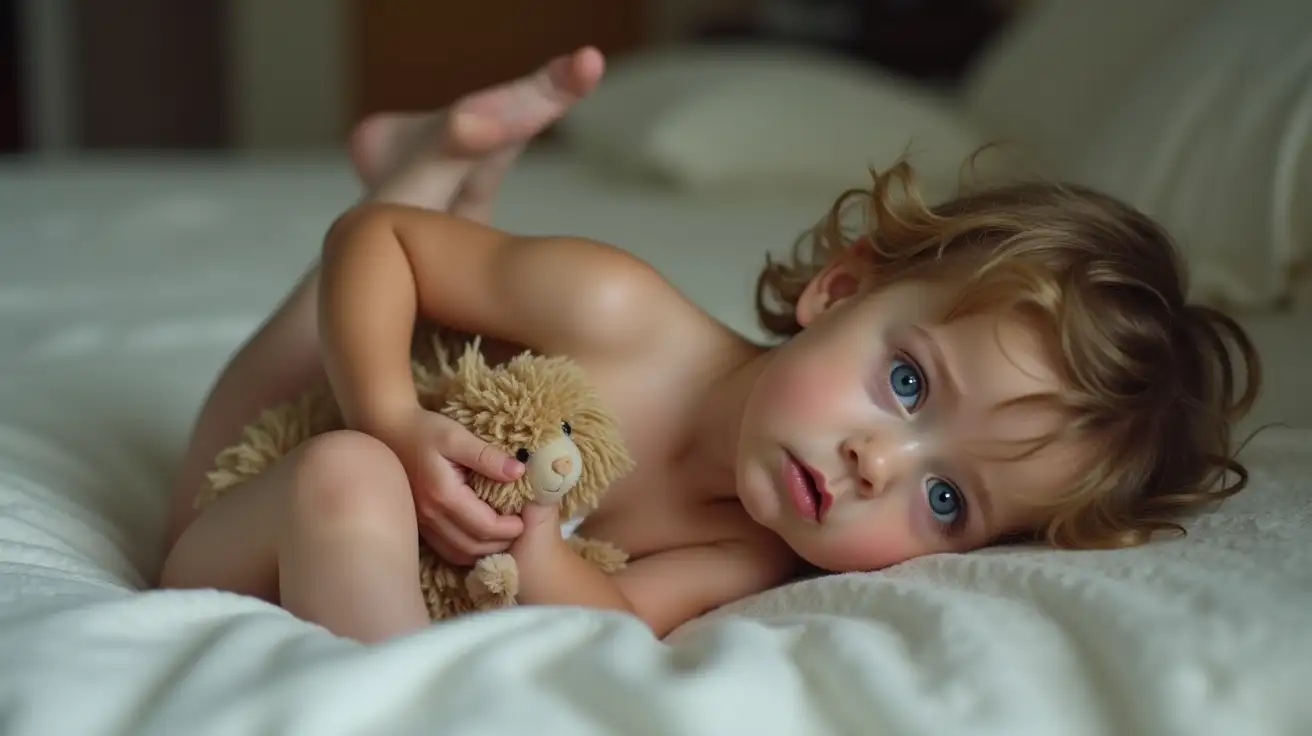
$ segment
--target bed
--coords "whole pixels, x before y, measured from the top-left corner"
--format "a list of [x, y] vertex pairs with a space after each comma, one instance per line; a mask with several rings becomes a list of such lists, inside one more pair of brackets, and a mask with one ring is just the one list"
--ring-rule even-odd
[[[328, 155], [278, 158], [95, 158], [0, 167], [0, 730], [7, 734], [337, 734], [378, 733], [727, 734], [1294, 734], [1312, 731], [1312, 612], [1312, 401], [1304, 387], [1312, 369], [1312, 314], [1256, 308], [1243, 313], [1266, 359], [1268, 391], [1247, 429], [1270, 424], [1243, 451], [1253, 470], [1252, 489], [1191, 523], [1188, 537], [1117, 552], [1058, 552], [1022, 547], [922, 558], [883, 571], [800, 581], [712, 612], [657, 642], [640, 623], [620, 615], [569, 609], [524, 608], [466, 618], [370, 649], [330, 635], [259, 601], [214, 591], [148, 591], [159, 565], [167, 478], [213, 373], [302, 270], [334, 214], [358, 194], [342, 158]], [[509, 229], [590, 235], [633, 249], [730, 325], [754, 336], [750, 286], [766, 250], [780, 248], [824, 209], [833, 193], [824, 187], [738, 197], [699, 193], [599, 170], [586, 155], [568, 148], [535, 150], [508, 178], [496, 220]]]

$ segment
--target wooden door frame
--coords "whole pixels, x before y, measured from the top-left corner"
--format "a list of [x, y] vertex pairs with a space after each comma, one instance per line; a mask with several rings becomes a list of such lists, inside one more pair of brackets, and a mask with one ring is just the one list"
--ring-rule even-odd
[[[192, 16], [165, 0], [137, 0], [137, 7], [124, 9], [118, 1], [111, 12], [103, 0], [18, 0], [24, 122], [30, 154], [61, 156], [74, 153], [88, 145], [110, 148], [224, 148], [228, 142], [227, 73], [224, 67], [227, 0], [211, 0], [206, 8], [191, 3]], [[128, 18], [131, 9], [147, 15], [143, 23]], [[209, 17], [194, 18], [195, 9], [206, 9]], [[163, 60], [170, 67], [151, 67]]]
[[73, 0], [73, 61], [76, 70], [74, 91], [78, 104], [75, 119], [78, 147], [96, 150], [220, 150], [228, 147], [227, 107], [229, 98], [224, 62], [227, 26], [226, 0], [113, 0]]
[[25, 103], [25, 80], [21, 77], [20, 26], [19, 6], [17, 0], [0, 0], [0, 155], [18, 153], [27, 148], [27, 122], [24, 111]]
[[[345, 35], [343, 30], [344, 0], [224, 0], [228, 33], [221, 53], [228, 104], [222, 113], [229, 143], [238, 150], [340, 147], [347, 126]], [[19, 7], [19, 36], [24, 40], [20, 52], [23, 71], [22, 102], [30, 154], [64, 156], [79, 149], [78, 120], [82, 113], [78, 93], [81, 82], [76, 63], [75, 0], [15, 0]], [[295, 52], [288, 53], [288, 37], [295, 37]]]
[[[225, 115], [228, 139], [237, 150], [339, 149], [355, 117], [351, 103], [348, 9], [347, 0], [224, 0], [227, 14], [224, 75], [229, 93]], [[74, 60], [73, 0], [16, 0], [20, 9], [20, 36], [26, 41], [21, 52], [25, 76], [23, 106], [31, 151], [60, 155], [77, 149], [78, 81]], [[696, 12], [699, 0], [665, 0], [650, 3], [653, 41], [677, 34], [676, 27]]]

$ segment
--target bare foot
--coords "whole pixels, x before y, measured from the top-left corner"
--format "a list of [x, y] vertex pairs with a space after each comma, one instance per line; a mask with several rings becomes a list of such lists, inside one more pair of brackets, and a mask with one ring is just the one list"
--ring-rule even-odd
[[562, 116], [573, 104], [594, 89], [604, 70], [604, 59], [596, 48], [586, 47], [556, 58], [525, 77], [467, 95], [444, 110], [428, 113], [374, 115], [362, 122], [353, 133], [350, 146], [353, 163], [363, 183], [372, 193], [371, 198], [422, 207], [457, 210], [465, 217], [483, 217], [502, 174], [530, 139]]

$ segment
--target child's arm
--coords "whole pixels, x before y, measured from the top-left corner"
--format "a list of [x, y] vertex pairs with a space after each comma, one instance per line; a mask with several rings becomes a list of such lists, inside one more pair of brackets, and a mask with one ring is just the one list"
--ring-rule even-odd
[[519, 572], [518, 600], [523, 604], [579, 606], [628, 612], [643, 620], [660, 639], [683, 623], [718, 607], [780, 584], [798, 569], [795, 557], [774, 543], [749, 538], [730, 543], [680, 548], [638, 559], [616, 573], [606, 574], [571, 551], [560, 535], [559, 519], [554, 510], [531, 506], [525, 509], [525, 531], [510, 548]]
[[602, 358], [653, 339], [657, 323], [643, 307], [655, 289], [668, 288], [656, 272], [623, 250], [583, 238], [515, 236], [487, 226], [441, 213], [393, 205], [367, 205], [342, 215], [325, 239], [320, 301], [320, 325], [325, 367], [349, 426], [382, 436], [403, 426], [418, 406], [410, 366], [410, 345], [416, 318], [421, 317], [449, 327], [515, 343], [543, 352]]

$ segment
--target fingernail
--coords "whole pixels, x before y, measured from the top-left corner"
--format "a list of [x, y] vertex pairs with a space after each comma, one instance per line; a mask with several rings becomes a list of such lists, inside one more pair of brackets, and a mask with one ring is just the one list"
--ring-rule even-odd
[[509, 475], [519, 475], [524, 469], [523, 464], [512, 458], [506, 460], [504, 464], [504, 472]]

